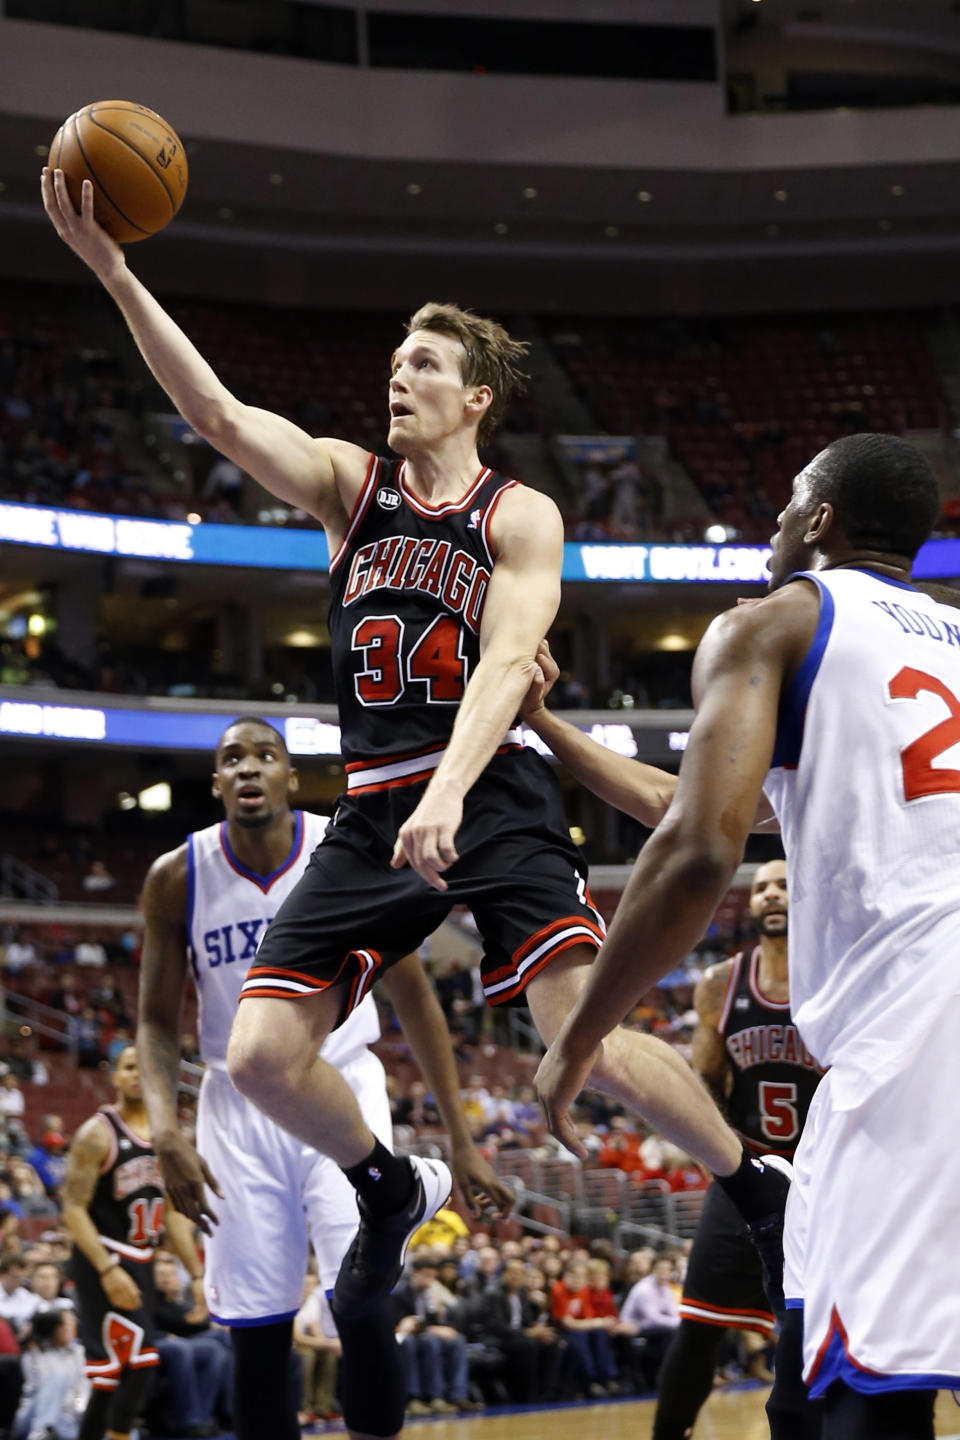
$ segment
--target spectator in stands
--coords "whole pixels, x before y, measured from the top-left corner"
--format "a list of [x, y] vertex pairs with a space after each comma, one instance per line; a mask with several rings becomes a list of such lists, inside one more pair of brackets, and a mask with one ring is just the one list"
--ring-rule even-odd
[[117, 881], [109, 872], [104, 862], [95, 858], [90, 864], [90, 868], [82, 881], [83, 890], [89, 894], [103, 893], [115, 887]]
[[0, 1318], [6, 1320], [21, 1344], [29, 1334], [31, 1322], [38, 1306], [37, 1297], [26, 1287], [27, 1267], [20, 1254], [0, 1254]]
[[555, 1395], [558, 1389], [561, 1352], [556, 1331], [547, 1319], [542, 1306], [527, 1293], [527, 1268], [521, 1258], [507, 1260], [498, 1280], [479, 1295], [469, 1307], [468, 1327], [471, 1339], [478, 1338], [485, 1344], [496, 1347], [503, 1355], [503, 1377], [510, 1399], [517, 1403], [531, 1403]]
[[294, 1321], [294, 1342], [302, 1362], [302, 1393], [298, 1418], [301, 1425], [309, 1424], [318, 1419], [331, 1420], [340, 1415], [341, 1411], [336, 1399], [339, 1362], [341, 1347], [327, 1300], [317, 1281], [317, 1275], [310, 1273], [305, 1280], [303, 1304]]
[[585, 1393], [597, 1397], [619, 1392], [618, 1376], [610, 1332], [612, 1327], [608, 1317], [593, 1315], [588, 1284], [588, 1268], [581, 1251], [570, 1259], [560, 1280], [554, 1282], [551, 1292], [551, 1319], [566, 1341], [571, 1362], [571, 1372], [568, 1377], [576, 1393]]
[[119, 1026], [112, 1036], [106, 1048], [106, 1058], [112, 1071], [122, 1051], [134, 1042], [128, 1026]]
[[645, 1171], [640, 1152], [640, 1136], [633, 1130], [626, 1116], [614, 1116], [611, 1120], [609, 1129], [597, 1158], [597, 1164], [604, 1168], [617, 1168], [625, 1173], [643, 1178]]
[[61, 1268], [54, 1260], [40, 1260], [33, 1268], [31, 1278], [31, 1288], [37, 1299], [37, 1315], [52, 1309], [75, 1309], [73, 1300], [62, 1293], [64, 1277]]
[[0, 1113], [6, 1116], [22, 1117], [25, 1111], [25, 1099], [17, 1077], [11, 1070], [2, 1076], [0, 1083]]
[[66, 1309], [51, 1309], [34, 1316], [32, 1336], [22, 1358], [24, 1383], [22, 1396], [14, 1424], [15, 1440], [77, 1440], [81, 1420], [89, 1394], [89, 1383], [86, 1377], [84, 1352], [77, 1340], [77, 1323], [75, 1313]]
[[46, 1001], [51, 1007], [62, 1011], [69, 1015], [79, 1015], [86, 1006], [87, 998], [80, 986], [77, 977], [69, 972], [63, 975], [59, 985], [52, 992]]
[[442, 1207], [433, 1218], [418, 1229], [410, 1240], [408, 1249], [415, 1251], [419, 1249], [432, 1250], [438, 1248], [449, 1249], [457, 1237], [469, 1236], [469, 1229], [462, 1217], [455, 1211], [448, 1207]]
[[6, 943], [4, 958], [4, 969], [6, 973], [12, 976], [18, 975], [24, 970], [37, 963], [38, 958], [35, 946], [31, 940], [26, 937], [25, 932], [13, 931], [13, 937]]
[[43, 1062], [37, 1059], [34, 1052], [35, 1037], [30, 1027], [23, 1027], [20, 1032], [9, 1038], [5, 1059], [7, 1066], [17, 1077], [20, 1082], [36, 1085], [48, 1084], [49, 1075]]
[[11, 1167], [10, 1172], [13, 1198], [19, 1206], [22, 1218], [45, 1217], [56, 1217], [59, 1213], [57, 1204], [46, 1192], [35, 1170], [27, 1162], [18, 1162]]
[[452, 1414], [479, 1408], [468, 1396], [468, 1363], [465, 1337], [457, 1327], [457, 1298], [439, 1284], [436, 1263], [430, 1256], [415, 1258], [408, 1276], [394, 1291], [396, 1329], [407, 1379], [408, 1413], [413, 1416], [428, 1414]]
[[32, 1166], [48, 1195], [55, 1195], [61, 1186], [65, 1171], [65, 1158], [66, 1140], [60, 1129], [55, 1127], [60, 1118], [49, 1114], [44, 1121], [44, 1130], [39, 1143], [27, 1157], [28, 1163]]
[[651, 1389], [655, 1388], [658, 1374], [668, 1344], [680, 1322], [677, 1293], [674, 1284], [674, 1260], [669, 1256], [660, 1256], [655, 1260], [650, 1274], [633, 1285], [620, 1311], [621, 1332], [644, 1341], [641, 1356], [643, 1369]]
[[157, 1251], [154, 1262], [156, 1301], [154, 1316], [157, 1333], [156, 1347], [160, 1355], [160, 1379], [168, 1382], [164, 1423], [153, 1422], [152, 1430], [179, 1436], [204, 1436], [218, 1433], [218, 1427], [212, 1418], [216, 1410], [224, 1414], [229, 1407], [233, 1389], [232, 1356], [228, 1331], [213, 1331], [204, 1306], [196, 1303], [186, 1304], [180, 1268], [172, 1255]]
[[71, 1016], [68, 1027], [68, 1033], [76, 1048], [78, 1068], [97, 1068], [103, 1059], [102, 1036], [102, 1028], [92, 1006], [87, 1006], [79, 1016]]
[[106, 967], [107, 959], [105, 947], [100, 941], [94, 938], [87, 938], [79, 941], [74, 949], [73, 957], [74, 963], [87, 967]]

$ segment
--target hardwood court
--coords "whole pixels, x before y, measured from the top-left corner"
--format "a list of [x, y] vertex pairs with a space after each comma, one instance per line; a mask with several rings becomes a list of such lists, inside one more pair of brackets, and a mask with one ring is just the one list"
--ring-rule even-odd
[[[426, 1437], [431, 1431], [440, 1440], [485, 1440], [572, 1440], [650, 1440], [654, 1409], [653, 1402], [617, 1402], [463, 1419], [408, 1424], [404, 1433]], [[768, 1440], [769, 1432], [763, 1407], [768, 1392], [764, 1389], [716, 1392], [702, 1411], [695, 1430], [695, 1440]], [[960, 1410], [950, 1395], [942, 1392], [938, 1400], [936, 1434], [943, 1440], [960, 1440]]]

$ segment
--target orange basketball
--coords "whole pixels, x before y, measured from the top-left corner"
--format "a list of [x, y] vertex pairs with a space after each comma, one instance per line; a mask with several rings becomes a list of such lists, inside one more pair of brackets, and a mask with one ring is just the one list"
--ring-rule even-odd
[[188, 168], [183, 145], [168, 123], [147, 107], [127, 101], [110, 100], [88, 104], [64, 121], [53, 140], [47, 165], [64, 170], [69, 194], [76, 209], [80, 209], [82, 181], [90, 178], [94, 187], [94, 212], [96, 220], [121, 244], [142, 240], [164, 228], [177, 213], [187, 190]]

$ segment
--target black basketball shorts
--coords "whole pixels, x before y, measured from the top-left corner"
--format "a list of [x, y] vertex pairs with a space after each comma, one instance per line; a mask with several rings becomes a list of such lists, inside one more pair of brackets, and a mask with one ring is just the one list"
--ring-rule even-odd
[[79, 1250], [75, 1248], [68, 1268], [76, 1289], [79, 1338], [86, 1355], [86, 1373], [94, 1389], [111, 1391], [116, 1389], [125, 1368], [140, 1369], [156, 1366], [160, 1358], [154, 1346], [154, 1304], [153, 1257], [138, 1261], [121, 1256], [121, 1265], [130, 1274], [140, 1290], [143, 1302], [136, 1310], [128, 1311], [111, 1307], [96, 1270]]
[[715, 1325], [756, 1331], [764, 1335], [772, 1335], [775, 1321], [763, 1288], [761, 1262], [737, 1209], [719, 1186], [713, 1183], [707, 1191], [689, 1259], [680, 1308], [683, 1319]]
[[345, 987], [340, 1024], [390, 965], [419, 947], [457, 905], [469, 906], [483, 941], [482, 981], [488, 1004], [499, 1005], [519, 998], [528, 982], [559, 954], [577, 944], [599, 949], [605, 925], [589, 896], [585, 864], [569, 836], [559, 787], [549, 765], [529, 749], [511, 748], [496, 755], [466, 797], [463, 822], [455, 837], [459, 859], [444, 875], [448, 890], [438, 893], [409, 867], [389, 868], [398, 830], [419, 803], [429, 777], [375, 787], [341, 798], [334, 819], [300, 879], [265, 932], [240, 996], [296, 998], [339, 985]]

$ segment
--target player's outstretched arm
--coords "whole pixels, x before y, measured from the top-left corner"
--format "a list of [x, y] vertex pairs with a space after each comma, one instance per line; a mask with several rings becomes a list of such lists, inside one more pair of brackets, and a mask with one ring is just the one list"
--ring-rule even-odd
[[555, 757], [565, 765], [582, 785], [607, 803], [653, 829], [663, 818], [677, 785], [677, 777], [659, 768], [615, 754], [548, 709], [543, 702], [560, 674], [547, 642], [543, 639], [538, 648], [536, 658], [538, 668], [522, 704], [521, 717], [550, 748]]
[[761, 607], [731, 610], [714, 621], [700, 647], [694, 669], [696, 714], [669, 813], [641, 851], [587, 983], [537, 1071], [536, 1084], [553, 1133], [568, 1134], [570, 1105], [587, 1080], [601, 1042], [655, 983], [684, 959], [703, 934], [739, 863], [773, 753], [780, 695], [785, 678], [793, 674], [810, 646], [819, 615], [819, 600], [812, 585], [794, 585], [772, 597]]
[[93, 218], [93, 184], [83, 181], [80, 214], [74, 210], [62, 171], [44, 168], [40, 182], [44, 207], [59, 236], [96, 275], [120, 309], [144, 360], [183, 418], [215, 448], [238, 464], [275, 496], [307, 511], [332, 529], [331, 545], [340, 538], [343, 519], [350, 513], [363, 482], [368, 456], [362, 449], [338, 440], [317, 440], [280, 415], [243, 404], [221, 383], [214, 371], [147, 288], [128, 270], [124, 251]]
[[454, 1175], [472, 1215], [479, 1216], [486, 1207], [505, 1215], [514, 1207], [513, 1192], [502, 1184], [489, 1164], [479, 1153], [470, 1135], [460, 1100], [459, 1080], [452, 1042], [441, 1006], [417, 955], [412, 953], [390, 968], [379, 982], [392, 1003], [399, 1022], [427, 1084], [433, 1094], [450, 1137]]
[[537, 646], [555, 617], [559, 605], [563, 536], [562, 520], [555, 504], [539, 492], [517, 487], [504, 492], [490, 525], [495, 562], [485, 600], [480, 632], [481, 657], [465, 689], [448, 746], [417, 808], [401, 828], [392, 864], [410, 863], [436, 890], [446, 889], [441, 872], [456, 860], [455, 834], [460, 823], [465, 795], [491, 759], [517, 717], [535, 672]]
[[[543, 701], [560, 674], [547, 642], [543, 639], [537, 653], [537, 670], [523, 703], [522, 717], [582, 785], [608, 804], [651, 828], [655, 828], [664, 817], [677, 786], [677, 776], [656, 767], [614, 753], [547, 708]], [[761, 797], [752, 827], [754, 833], [776, 833], [777, 823], [766, 799]]]
[[68, 1151], [63, 1189], [63, 1220], [77, 1247], [98, 1273], [105, 1293], [110, 1303], [119, 1309], [136, 1310], [141, 1303], [141, 1294], [134, 1280], [119, 1264], [115, 1255], [101, 1243], [96, 1225], [90, 1217], [89, 1209], [97, 1184], [101, 1167], [109, 1154], [110, 1146], [107, 1123], [102, 1119], [92, 1115], [75, 1133]]
[[181, 1015], [187, 972], [187, 861], [185, 845], [155, 861], [146, 878], [140, 902], [145, 918], [138, 1005], [137, 1048], [138, 1063], [153, 1142], [160, 1164], [171, 1206], [206, 1233], [218, 1221], [208, 1202], [205, 1186], [218, 1195], [222, 1193], [209, 1168], [179, 1129], [177, 1099], [180, 1070]]

